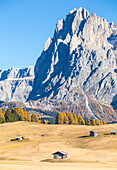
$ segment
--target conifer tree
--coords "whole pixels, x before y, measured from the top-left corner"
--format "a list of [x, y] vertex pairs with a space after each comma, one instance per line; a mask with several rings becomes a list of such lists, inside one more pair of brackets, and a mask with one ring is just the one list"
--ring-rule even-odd
[[11, 113], [11, 115], [13, 118], [14, 123], [15, 121], [19, 121], [20, 119], [20, 118], [15, 109], [16, 108], [12, 108]]
[[5, 118], [5, 121], [8, 122], [13, 122], [14, 120], [13, 116], [12, 115], [10, 110], [8, 108], [5, 112], [5, 116], [4, 114]]
[[90, 119], [91, 125], [93, 126], [97, 125], [96, 124], [94, 119]]
[[0, 109], [0, 123], [5, 123], [5, 118], [1, 108]]
[[88, 120], [85, 120], [85, 125], [89, 125], [89, 124]]

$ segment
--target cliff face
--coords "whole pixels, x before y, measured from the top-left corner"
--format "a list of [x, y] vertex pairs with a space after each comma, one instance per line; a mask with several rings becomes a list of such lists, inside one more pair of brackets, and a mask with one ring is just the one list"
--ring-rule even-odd
[[24, 102], [26, 101], [28, 97], [30, 92], [32, 91], [32, 87], [34, 79], [34, 67], [28, 67], [21, 69], [13, 68], [6, 70], [0, 70], [0, 100], [3, 101], [7, 102], [14, 101], [20, 101]]
[[58, 21], [53, 38], [49, 38], [45, 43], [43, 51], [41, 55], [38, 59], [35, 68], [35, 77], [33, 89], [28, 99], [33, 99], [35, 100], [45, 98], [75, 103], [79, 104], [79, 89], [83, 94], [87, 93], [92, 96], [94, 100], [103, 101], [110, 103], [114, 100], [116, 102], [117, 86], [117, 27], [113, 23], [109, 23], [104, 19], [96, 16], [95, 12], [90, 16], [89, 12], [86, 9], [80, 8], [72, 10], [67, 16], [65, 20], [63, 19]]

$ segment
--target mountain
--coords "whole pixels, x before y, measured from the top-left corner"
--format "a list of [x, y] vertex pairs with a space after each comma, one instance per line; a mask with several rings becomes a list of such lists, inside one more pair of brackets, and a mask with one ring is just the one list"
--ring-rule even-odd
[[13, 68], [6, 70], [0, 70], [0, 99], [1, 101], [0, 106], [2, 109], [20, 106], [27, 109], [31, 113], [37, 113], [41, 118], [49, 117], [54, 120], [57, 112], [72, 112], [85, 118], [93, 118], [108, 121], [113, 121], [117, 120], [117, 113], [113, 109], [117, 110], [117, 26], [113, 22], [109, 23], [104, 18], [97, 17], [94, 12], [91, 16], [88, 11], [82, 7], [78, 9], [74, 9], [67, 15], [65, 19], [62, 19], [57, 22], [53, 38], [49, 37], [45, 43], [41, 56], [37, 60], [35, 67], [29, 67], [21, 69]]
[[30, 92], [32, 91], [32, 87], [34, 79], [34, 67], [29, 67], [20, 69], [16, 68], [12, 68], [7, 70], [0, 70], [0, 101], [10, 102], [13, 101], [20, 101], [24, 102], [26, 101], [28, 97]]
[[63, 107], [67, 107], [67, 110], [73, 110], [74, 106], [78, 110], [84, 108], [83, 113], [85, 117], [86, 112], [91, 116], [98, 118], [100, 117], [96, 112], [95, 108], [98, 108], [98, 113], [103, 115], [101, 118], [105, 115], [109, 117], [111, 111], [109, 111], [109, 116], [106, 111], [105, 106], [110, 109], [110, 104], [111, 102], [116, 109], [117, 99], [117, 26], [112, 23], [108, 23], [104, 18], [97, 17], [94, 12], [91, 16], [86, 9], [82, 8], [74, 9], [66, 16], [65, 21], [63, 18], [57, 22], [53, 38], [48, 38], [44, 46], [43, 51], [41, 55], [38, 59], [36, 63], [35, 70], [35, 77], [32, 91], [29, 96], [28, 100], [33, 100], [32, 105], [35, 107], [39, 106], [46, 109], [55, 109]]

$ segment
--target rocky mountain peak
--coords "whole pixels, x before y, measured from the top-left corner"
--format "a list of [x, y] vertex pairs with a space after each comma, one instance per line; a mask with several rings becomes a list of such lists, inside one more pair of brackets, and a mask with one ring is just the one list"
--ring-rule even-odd
[[[81, 21], [85, 20], [90, 16], [89, 12], [85, 9], [84, 8], [80, 8], [78, 9], [74, 9], [69, 12], [69, 15], [66, 16], [65, 21], [64, 19], [60, 19], [57, 23], [56, 26], [55, 33], [57, 37], [60, 37], [64, 39], [66, 37], [61, 37], [62, 35], [60, 34], [64, 34], [66, 33], [67, 35], [68, 31], [70, 35], [74, 34], [77, 30], [80, 25]], [[65, 33], [62, 33], [63, 32]]]
[[88, 96], [90, 96], [95, 100], [102, 101], [110, 103], [114, 100], [117, 93], [117, 58], [117, 29], [115, 25], [111, 23], [108, 23], [104, 18], [97, 17], [94, 12], [91, 16], [86, 9], [82, 8], [71, 10], [64, 20], [63, 18], [57, 22], [54, 35], [52, 39], [48, 39], [44, 46], [44, 50], [41, 55], [38, 59], [36, 63], [35, 70], [35, 77], [33, 89], [30, 95], [29, 94], [29, 99], [37, 100], [46, 99], [50, 102], [50, 100], [55, 100], [59, 101], [70, 102], [73, 104], [79, 105], [81, 100], [81, 94], [86, 102], [87, 109], [88, 109], [90, 114], [92, 114], [87, 103], [89, 99]]
[[78, 18], [82, 20], [85, 19], [89, 16], [90, 16], [89, 12], [85, 9], [80, 7], [79, 9], [74, 8], [74, 9], [69, 12], [69, 16], [70, 15], [74, 14], [75, 18], [77, 16], [78, 17], [80, 17]]

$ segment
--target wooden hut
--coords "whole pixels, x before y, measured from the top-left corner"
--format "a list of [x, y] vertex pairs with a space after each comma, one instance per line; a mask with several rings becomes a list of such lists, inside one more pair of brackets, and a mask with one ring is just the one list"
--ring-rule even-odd
[[52, 154], [54, 159], [67, 159], [67, 154], [69, 154], [63, 151], [58, 151]]
[[91, 136], [95, 137], [99, 135], [99, 132], [97, 131], [90, 131], [90, 136]]
[[16, 137], [16, 140], [23, 140], [25, 138], [23, 137]]
[[117, 135], [117, 131], [111, 131], [112, 136], [113, 135]]

